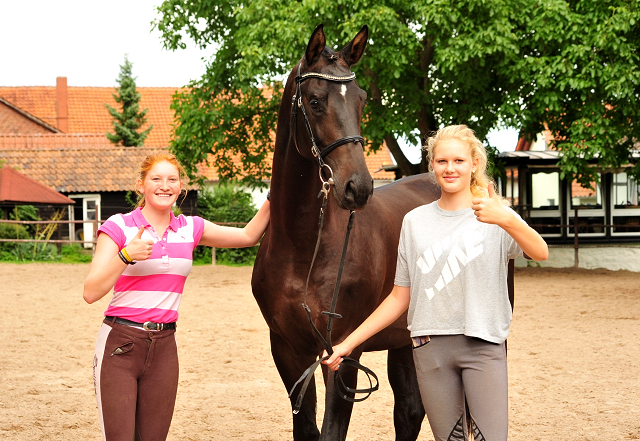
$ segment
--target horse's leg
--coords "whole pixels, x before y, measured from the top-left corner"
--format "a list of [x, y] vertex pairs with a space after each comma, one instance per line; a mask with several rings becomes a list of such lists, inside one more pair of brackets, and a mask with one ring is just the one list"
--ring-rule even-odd
[[414, 441], [417, 439], [425, 413], [420, 394], [414, 363], [411, 344], [404, 347], [388, 351], [388, 359], [387, 366], [389, 382], [394, 394], [394, 423], [396, 435], [396, 441]]
[[[342, 398], [336, 391], [337, 372], [331, 371], [324, 365], [322, 366], [325, 382], [326, 395], [325, 398], [325, 409], [320, 440], [323, 441], [345, 441], [353, 408], [353, 403]], [[340, 374], [346, 386], [355, 389], [357, 384], [357, 370], [350, 366], [343, 365], [340, 369]], [[350, 358], [359, 359], [359, 354], [350, 354]]]
[[[288, 392], [306, 369], [315, 362], [314, 356], [305, 356], [294, 350], [279, 336], [271, 330], [270, 335], [272, 356], [282, 380]], [[320, 434], [317, 427], [316, 418], [316, 412], [317, 398], [316, 394], [315, 381], [312, 379], [306, 391], [299, 413], [293, 415], [293, 439], [296, 441], [318, 441]], [[297, 399], [297, 393], [301, 386], [298, 386], [291, 398], [292, 409]]]

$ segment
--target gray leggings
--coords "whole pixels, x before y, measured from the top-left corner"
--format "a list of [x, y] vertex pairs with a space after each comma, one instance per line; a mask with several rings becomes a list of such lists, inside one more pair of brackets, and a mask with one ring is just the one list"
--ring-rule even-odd
[[470, 412], [475, 441], [507, 441], [508, 425], [508, 387], [506, 353], [505, 344], [495, 344], [462, 335], [431, 336], [429, 343], [414, 349], [414, 358], [421, 395], [427, 416], [436, 441], [468, 440], [465, 406], [465, 398]]

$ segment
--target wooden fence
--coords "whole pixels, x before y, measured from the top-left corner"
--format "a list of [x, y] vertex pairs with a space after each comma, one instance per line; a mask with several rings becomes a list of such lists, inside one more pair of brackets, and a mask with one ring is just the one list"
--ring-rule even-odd
[[[75, 234], [70, 234], [68, 239], [39, 239], [35, 238], [23, 239], [8, 239], [0, 238], [0, 242], [9, 242], [13, 243], [26, 242], [41, 243], [62, 244], [66, 244], [81, 243], [79, 244], [91, 243], [93, 251], [95, 251], [95, 246], [97, 242], [95, 236], [90, 240], [75, 240]], [[30, 224], [38, 225], [61, 224], [69, 225], [76, 224], [84, 224], [89, 223], [93, 224], [93, 231], [96, 232], [103, 221], [93, 220], [63, 221], [65, 220], [55, 221], [26, 221], [0, 220], [0, 223], [21, 225]], [[244, 226], [248, 223], [238, 222], [214, 222], [218, 225], [229, 226]], [[212, 247], [212, 264], [216, 265], [216, 251], [215, 247]]]
[[[560, 224], [536, 224], [530, 223], [530, 227], [563, 228], [568, 228], [573, 227], [574, 231], [574, 239], [573, 243], [574, 253], [574, 267], [579, 268], [579, 228], [582, 227], [594, 228], [599, 227], [607, 228], [612, 227], [619, 227], [622, 225], [604, 224], [591, 224], [587, 225], [579, 224], [578, 209], [576, 207], [574, 217], [574, 223], [570, 225]], [[66, 244], [81, 243], [91, 243], [95, 251], [96, 239], [88, 240], [76, 240], [71, 233], [69, 239], [51, 239], [47, 240], [32, 238], [34, 239], [0, 239], [0, 242], [21, 242], [50, 243], [57, 244], [62, 243]], [[102, 221], [95, 220], [77, 221], [22, 221], [0, 220], [0, 223], [17, 224], [67, 224], [65, 225], [92, 223], [94, 226], [93, 231], [96, 232]], [[243, 226], [247, 223], [235, 222], [215, 222], [219, 225], [232, 226]], [[212, 264], [216, 265], [216, 250], [212, 247]], [[625, 224], [624, 227], [640, 227], [640, 224]], [[607, 244], [608, 247], [614, 246], [621, 246], [614, 244]]]

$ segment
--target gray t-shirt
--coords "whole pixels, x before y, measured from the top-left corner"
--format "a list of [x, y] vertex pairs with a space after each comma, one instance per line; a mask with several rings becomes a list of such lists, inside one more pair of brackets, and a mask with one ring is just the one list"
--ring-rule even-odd
[[462, 334], [495, 343], [502, 343], [507, 337], [512, 316], [508, 295], [507, 280], [508, 260], [522, 254], [522, 250], [511, 236], [499, 226], [478, 221], [471, 208], [454, 211], [441, 210], [436, 201], [412, 210], [404, 218], [400, 237], [395, 285], [411, 288], [411, 298], [408, 313], [408, 328], [413, 336]]

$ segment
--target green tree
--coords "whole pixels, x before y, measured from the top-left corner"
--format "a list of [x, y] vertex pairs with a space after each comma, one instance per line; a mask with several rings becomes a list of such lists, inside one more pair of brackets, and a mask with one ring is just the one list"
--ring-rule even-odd
[[[164, 47], [174, 50], [185, 46], [184, 35], [202, 48], [210, 47], [214, 53], [202, 78], [191, 82], [187, 90], [173, 98], [177, 121], [172, 149], [195, 177], [196, 165], [212, 154], [222, 180], [243, 177], [246, 183], [259, 185], [258, 179], [270, 177], [263, 161], [272, 146], [270, 135], [275, 126], [282, 90], [282, 81], [302, 55], [314, 26], [324, 22], [329, 47], [342, 47], [367, 23], [371, 36], [365, 56], [354, 69], [360, 85], [369, 93], [362, 134], [374, 151], [385, 141], [404, 176], [427, 170], [425, 158], [418, 164], [411, 164], [399, 146], [403, 139], [418, 148], [430, 133], [447, 124], [464, 123], [473, 128], [482, 140], [493, 127], [518, 127], [524, 136], [532, 137], [546, 127], [551, 130], [563, 155], [561, 165], [563, 172], [589, 182], [593, 171], [584, 162], [594, 157], [603, 166], [631, 161], [633, 142], [638, 142], [638, 113], [640, 13], [637, 0], [547, 0], [539, 3], [528, 0], [372, 0], [323, 2], [311, 0], [293, 2], [278, 0], [229, 1], [211, 0], [166, 0], [157, 8], [161, 15], [152, 25], [162, 32]], [[241, 166], [234, 165], [231, 153], [242, 158]]]
[[562, 177], [575, 177], [583, 186], [588, 187], [598, 180], [597, 169], [588, 165], [595, 162], [600, 168], [616, 168], [630, 163], [633, 167], [629, 172], [640, 182], [640, 164], [634, 154], [640, 146], [640, 102], [640, 2], [636, 0], [560, 1], [546, 2], [522, 12], [529, 17], [527, 28], [519, 32], [519, 38], [527, 42], [521, 55], [512, 66], [513, 83], [521, 85], [520, 92], [524, 105], [508, 110], [514, 117], [511, 122], [515, 125], [519, 109], [522, 132], [530, 136], [546, 127], [552, 132], [554, 145], [561, 153], [560, 167]]
[[106, 136], [114, 144], [121, 144], [126, 147], [137, 146], [142, 146], [153, 125], [149, 126], [146, 130], [139, 132], [140, 128], [146, 123], [146, 116], [148, 109], [139, 112], [140, 93], [136, 89], [135, 77], [132, 76], [132, 64], [126, 55], [124, 65], [120, 66], [120, 73], [117, 82], [119, 86], [113, 96], [115, 100], [121, 107], [121, 112], [106, 104], [104, 104], [113, 118], [112, 122], [115, 133], [107, 133]]
[[[247, 223], [254, 217], [258, 210], [254, 205], [251, 193], [225, 185], [201, 191], [198, 198], [198, 214], [205, 219], [218, 223]], [[257, 254], [258, 246], [242, 248], [221, 248], [216, 250], [216, 260], [221, 263], [228, 264], [251, 265], [255, 260]], [[197, 261], [210, 263], [212, 258], [212, 251], [211, 247], [198, 246], [194, 254], [194, 259]], [[244, 225], [236, 225], [240, 228]]]

